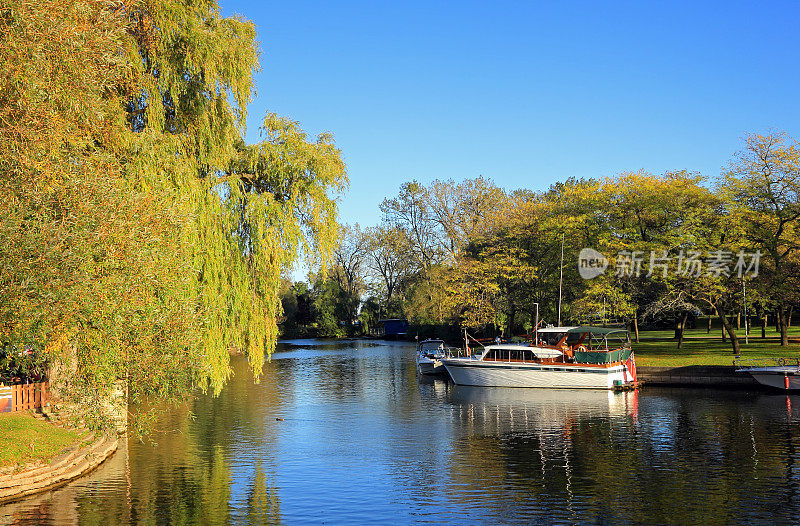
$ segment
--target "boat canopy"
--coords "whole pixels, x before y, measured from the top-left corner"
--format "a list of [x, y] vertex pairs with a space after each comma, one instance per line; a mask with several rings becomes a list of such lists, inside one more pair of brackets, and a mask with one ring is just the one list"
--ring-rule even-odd
[[514, 350], [531, 350], [531, 344], [515, 344], [501, 343], [499, 344], [494, 344], [486, 345], [484, 349], [491, 349]]
[[546, 327], [538, 329], [538, 333], [564, 333], [569, 332], [573, 329], [578, 328], [573, 326], [567, 327], [554, 327]]
[[586, 326], [573, 327], [569, 332], [572, 333], [589, 333], [593, 335], [598, 335], [603, 336], [612, 334], [617, 333], [625, 333], [629, 332], [625, 329], [617, 328], [606, 328]]
[[568, 327], [546, 327], [538, 330], [539, 333], [556, 333], [583, 334], [587, 333], [599, 336], [604, 336], [616, 333], [627, 333], [627, 330], [618, 328], [606, 328], [586, 326], [570, 326]]

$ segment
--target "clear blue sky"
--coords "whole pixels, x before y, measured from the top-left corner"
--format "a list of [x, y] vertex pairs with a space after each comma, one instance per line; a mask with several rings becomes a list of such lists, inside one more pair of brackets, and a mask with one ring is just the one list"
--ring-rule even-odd
[[786, 2], [652, 3], [555, 2], [483, 3], [453, 2], [287, 2], [273, 3], [221, 0], [224, 15], [239, 14], [257, 23], [262, 69], [257, 78], [257, 97], [249, 109], [247, 139], [256, 142], [258, 124], [267, 110], [292, 117], [311, 133], [332, 131], [348, 165], [351, 187], [341, 204], [342, 221], [373, 225], [379, 220], [378, 205], [384, 197], [396, 195], [401, 183], [408, 180], [461, 179], [484, 175], [506, 189], [527, 188], [540, 189], [568, 177], [600, 177], [642, 168], [655, 173], [684, 168], [715, 177], [737, 149], [745, 132], [781, 129], [800, 139], [800, 3]]

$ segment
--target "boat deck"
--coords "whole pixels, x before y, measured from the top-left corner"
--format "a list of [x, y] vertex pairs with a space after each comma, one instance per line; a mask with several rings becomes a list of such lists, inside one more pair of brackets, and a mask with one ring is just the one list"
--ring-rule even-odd
[[499, 358], [492, 358], [488, 357], [475, 361], [484, 362], [505, 363], [535, 365], [554, 365], [581, 368], [609, 368], [622, 365], [624, 363], [619, 361], [600, 364], [596, 364], [576, 362], [566, 362], [556, 358], [548, 359], [542, 359], [534, 361], [530, 360]]

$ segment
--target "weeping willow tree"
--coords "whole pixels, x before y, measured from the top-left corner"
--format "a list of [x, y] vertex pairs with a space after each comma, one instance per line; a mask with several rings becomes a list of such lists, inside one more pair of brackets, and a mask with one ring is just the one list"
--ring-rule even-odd
[[307, 253], [316, 264], [327, 267], [337, 236], [336, 218], [337, 206], [331, 194], [340, 192], [346, 182], [343, 163], [330, 135], [324, 134], [311, 142], [295, 122], [269, 114], [263, 122], [264, 139], [260, 144], [240, 147], [224, 173], [208, 178], [200, 189], [198, 207], [198, 247], [215, 247], [214, 251], [201, 250], [194, 255], [200, 269], [199, 292], [204, 312], [204, 347], [211, 366], [208, 377], [214, 389], [219, 389], [227, 376], [227, 361], [230, 350], [241, 350], [247, 353], [256, 376], [260, 373], [265, 355], [273, 351], [277, 336], [276, 318], [281, 314], [279, 294], [281, 273], [294, 263], [299, 253]]
[[168, 184], [177, 186], [179, 195], [187, 197], [195, 221], [186, 231], [185, 243], [191, 247], [191, 259], [198, 273], [196, 290], [201, 312], [203, 360], [202, 382], [218, 391], [229, 374], [228, 357], [231, 351], [246, 352], [257, 377], [266, 354], [274, 349], [280, 305], [278, 293], [281, 272], [292, 265], [299, 251], [315, 255], [319, 263], [325, 264], [336, 238], [336, 203], [333, 198], [347, 183], [344, 165], [330, 135], [324, 133], [311, 142], [295, 122], [270, 114], [263, 120], [263, 142], [248, 146], [241, 140], [246, 109], [253, 92], [252, 76], [257, 67], [254, 25], [238, 17], [222, 18], [215, 2], [142, 1], [125, 8], [139, 61], [141, 84], [140, 95], [127, 101], [130, 126], [150, 145], [159, 145], [139, 171], [143, 179], [156, 175], [148, 184], [158, 184], [164, 180], [158, 176], [163, 158], [174, 158], [173, 174], [180, 174]]
[[259, 66], [254, 25], [239, 17], [223, 17], [214, 1], [134, 0], [121, 2], [0, 0], [0, 130], [0, 343], [17, 349], [27, 344], [66, 364], [59, 372], [66, 396], [80, 396], [85, 406], [99, 407], [114, 381], [126, 378], [134, 402], [147, 395], [174, 400], [195, 385], [219, 391], [230, 374], [229, 353], [245, 351], [257, 376], [275, 344], [280, 305], [278, 295], [280, 276], [304, 252], [324, 266], [336, 240], [336, 198], [348, 185], [344, 165], [330, 135], [309, 138], [294, 121], [269, 114], [264, 118], [261, 143], [247, 146], [243, 139], [246, 109], [254, 94], [253, 75]]

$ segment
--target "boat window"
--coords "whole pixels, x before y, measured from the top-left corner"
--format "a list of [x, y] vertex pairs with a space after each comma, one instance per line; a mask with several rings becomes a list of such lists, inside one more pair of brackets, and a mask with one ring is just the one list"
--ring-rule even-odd
[[553, 346], [557, 344], [564, 335], [563, 333], [539, 333], [539, 344], [549, 345]]
[[584, 334], [578, 333], [570, 333], [567, 338], [566, 343], [570, 345], [574, 345], [578, 343], [583, 338]]
[[490, 361], [509, 361], [532, 362], [536, 362], [540, 361], [537, 357], [533, 349], [518, 349], [496, 348], [492, 348], [487, 351], [484, 359]]
[[525, 350], [523, 355], [525, 361], [536, 361], [536, 356], [532, 350]]

